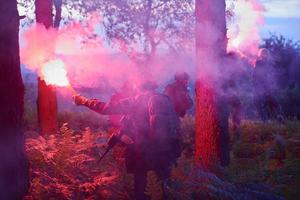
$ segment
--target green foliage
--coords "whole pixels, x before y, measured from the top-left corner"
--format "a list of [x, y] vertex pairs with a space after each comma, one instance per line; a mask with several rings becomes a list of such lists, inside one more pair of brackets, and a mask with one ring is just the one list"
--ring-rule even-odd
[[285, 89], [281, 90], [280, 94], [279, 95], [279, 100], [283, 110], [283, 112], [286, 117], [287, 118], [291, 119], [296, 118], [300, 119], [300, 104], [299, 106], [300, 98], [300, 84], [299, 86], [289, 87], [288, 87]]
[[273, 190], [289, 199], [295, 199], [295, 195], [299, 196], [299, 192], [295, 187], [299, 187], [300, 175], [299, 173], [300, 169], [299, 161], [300, 151], [299, 144], [300, 130], [299, 121], [291, 120], [293, 121], [285, 121], [282, 123], [274, 122], [264, 123], [247, 121], [243, 121], [241, 129], [242, 137], [239, 141], [233, 140], [231, 164], [225, 170], [224, 179], [237, 184], [264, 183], [272, 186]]
[[262, 47], [267, 48], [271, 53], [274, 68], [272, 73], [274, 73], [274, 85], [277, 89], [278, 93], [273, 96], [278, 99], [279, 103], [286, 118], [291, 118], [296, 117], [300, 120], [300, 106], [299, 108], [300, 92], [299, 90], [300, 84], [299, 78], [300, 74], [300, 67], [299, 69], [300, 61], [300, 41], [296, 42], [283, 36], [279, 34], [271, 34], [268, 38], [264, 39]]
[[193, 43], [194, 33], [193, 28], [195, 23], [194, 10], [194, 2], [190, 0], [183, 1], [179, 0], [167, 1], [154, 0], [144, 1], [81, 1], [77, 0], [75, 1], [66, 1], [64, 5], [70, 9], [67, 10], [75, 10], [84, 15], [92, 11], [100, 11], [103, 18], [102, 25], [103, 25], [107, 41], [114, 45], [118, 45], [134, 59], [141, 59], [155, 53], [157, 48], [161, 46], [170, 50], [182, 50], [188, 47], [193, 47]]
[[291, 63], [300, 53], [300, 46], [299, 42], [294, 42], [293, 40], [285, 38], [283, 35], [271, 34], [269, 38], [264, 39], [264, 43], [262, 47], [269, 49], [272, 53], [275, 60], [275, 66], [281, 68], [288, 68], [291, 64]]

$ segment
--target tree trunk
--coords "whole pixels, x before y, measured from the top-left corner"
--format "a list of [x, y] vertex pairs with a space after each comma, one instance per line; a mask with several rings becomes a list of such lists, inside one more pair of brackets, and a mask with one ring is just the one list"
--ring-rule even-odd
[[218, 86], [216, 78], [216, 74], [218, 73], [221, 61], [226, 52], [226, 42], [227, 44], [226, 33], [225, 4], [225, 0], [196, 0], [196, 51], [197, 55], [198, 77], [196, 88], [196, 128], [195, 163], [211, 171], [216, 172], [219, 164], [228, 165], [228, 159], [227, 136], [225, 136], [229, 133], [223, 130], [221, 117], [218, 102]]
[[153, 37], [151, 33], [150, 21], [152, 9], [153, 0], [147, 0], [146, 3], [145, 13], [144, 14], [145, 18], [143, 26], [146, 39], [144, 48], [145, 56], [145, 68], [148, 69], [151, 64], [153, 58], [156, 50], [156, 45], [155, 45]]
[[[57, 118], [57, 107], [56, 88], [53, 86], [48, 86], [39, 76], [38, 81], [38, 98], [37, 102], [38, 110], [38, 118], [41, 131], [42, 134], [51, 134], [56, 133], [58, 129]], [[35, 11], [37, 23], [41, 23], [47, 28], [53, 27], [52, 4], [52, 0], [36, 0], [35, 5], [36, 11]]]
[[0, 156], [1, 160], [0, 169], [0, 199], [21, 199], [27, 192], [29, 184], [29, 178], [28, 163], [26, 159], [24, 145], [24, 135], [22, 131], [22, 123], [24, 103], [24, 88], [21, 75], [20, 66], [18, 33], [19, 34], [19, 17], [17, 9], [17, 0], [4, 0], [0, 2], [0, 64], [0, 143]]
[[54, 27], [57, 28], [59, 27], [61, 20], [61, 15], [62, 9], [61, 11], [62, 4], [62, 0], [54, 0], [55, 14], [54, 23]]

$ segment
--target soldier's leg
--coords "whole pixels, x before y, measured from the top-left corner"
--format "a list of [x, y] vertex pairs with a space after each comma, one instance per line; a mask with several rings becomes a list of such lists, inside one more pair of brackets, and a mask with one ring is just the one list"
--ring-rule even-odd
[[260, 119], [261, 120], [265, 122], [267, 119], [266, 112], [267, 114], [266, 109], [265, 98], [262, 96], [258, 98], [257, 102], [258, 116]]
[[241, 109], [240, 107], [236, 107], [236, 109], [235, 107], [232, 114], [233, 130], [233, 131], [235, 139], [240, 139], [240, 135], [241, 131], [240, 129], [241, 121]]
[[147, 171], [141, 170], [142, 171], [138, 171], [134, 172], [134, 189], [136, 200], [149, 200], [149, 198], [146, 194], [145, 196], [145, 191], [147, 180]]
[[[167, 195], [166, 191], [168, 187], [168, 182], [171, 175], [172, 165], [171, 163], [164, 163], [164, 165], [159, 166], [154, 170], [160, 180], [161, 184], [161, 186], [163, 194], [163, 199], [167, 199]], [[164, 161], [160, 162], [163, 163], [163, 162]], [[166, 159], [167, 161], [167, 158]]]

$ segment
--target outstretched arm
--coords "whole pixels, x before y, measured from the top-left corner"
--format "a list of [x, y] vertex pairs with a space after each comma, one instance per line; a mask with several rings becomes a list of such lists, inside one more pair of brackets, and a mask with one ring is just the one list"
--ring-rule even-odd
[[103, 111], [106, 103], [104, 102], [102, 102], [96, 99], [89, 99], [83, 96], [79, 95], [74, 95], [73, 98], [76, 105], [85, 106], [94, 111], [100, 114], [103, 114]]
[[100, 114], [107, 115], [111, 115], [118, 114], [123, 115], [127, 114], [131, 111], [132, 103], [133, 99], [130, 98], [118, 101], [119, 102], [110, 102], [106, 103], [96, 99], [88, 99], [80, 95], [74, 95], [73, 98], [76, 105], [81, 105], [85, 106], [94, 111]]

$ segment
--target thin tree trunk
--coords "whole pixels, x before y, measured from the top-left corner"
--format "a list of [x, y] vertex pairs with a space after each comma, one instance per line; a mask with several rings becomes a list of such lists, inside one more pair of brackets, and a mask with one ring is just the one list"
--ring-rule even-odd
[[150, 26], [150, 21], [152, 10], [153, 0], [147, 0], [147, 2], [145, 14], [144, 29], [146, 38], [145, 51], [146, 56], [145, 65], [148, 69], [152, 61], [156, 54], [157, 45], [155, 42], [154, 37], [151, 32], [152, 32], [151, 28], [154, 28]]
[[60, 24], [61, 20], [61, 15], [62, 9], [61, 11], [62, 4], [62, 0], [54, 0], [55, 11], [54, 26], [56, 28], [58, 28]]
[[24, 145], [24, 135], [22, 129], [22, 124], [24, 104], [24, 88], [21, 75], [20, 66], [18, 32], [19, 34], [19, 20], [20, 18], [17, 9], [17, 4], [16, 0], [4, 0], [0, 2], [0, 64], [0, 159], [0, 199], [21, 199], [27, 192], [29, 185], [29, 178], [28, 163], [26, 159]]
[[[56, 133], [58, 129], [57, 118], [57, 107], [56, 88], [53, 86], [48, 86], [39, 76], [38, 81], [38, 98], [37, 102], [38, 110], [38, 118], [41, 131], [42, 134], [51, 134]], [[36, 15], [36, 19], [37, 23], [41, 23], [47, 28], [53, 27], [52, 5], [52, 0], [35, 0]]]
[[225, 8], [225, 0], [196, 0], [196, 44], [198, 73], [198, 80], [196, 86], [196, 133], [195, 156], [195, 162], [206, 169], [216, 172], [219, 164], [226, 165], [226, 157], [228, 154], [228, 149], [224, 149], [223, 141], [225, 143], [221, 122], [218, 103], [217, 88], [217, 82], [215, 74], [218, 72], [221, 61], [226, 52], [226, 31]]

